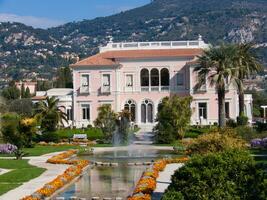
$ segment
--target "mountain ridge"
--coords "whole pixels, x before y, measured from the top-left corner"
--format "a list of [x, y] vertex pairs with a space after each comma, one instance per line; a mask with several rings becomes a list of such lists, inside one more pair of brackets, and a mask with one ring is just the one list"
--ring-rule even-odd
[[190, 0], [186, 1], [178, 0], [155, 0], [147, 5], [106, 17], [101, 17], [91, 20], [85, 20], [77, 22], [71, 22], [57, 27], [46, 29], [37, 29], [18, 23], [0, 23], [0, 78], [6, 82], [12, 79], [31, 78], [37, 77], [52, 78], [57, 68], [75, 62], [77, 56], [83, 58], [92, 55], [98, 51], [98, 46], [106, 44], [110, 35], [113, 37], [115, 42], [128, 41], [183, 40], [188, 40], [196, 39], [200, 33], [206, 42], [213, 44], [218, 44], [223, 41], [226, 42], [252, 42], [257, 44], [260, 57], [267, 64], [267, 1], [261, 0], [248, 0], [244, 1], [238, 0]]

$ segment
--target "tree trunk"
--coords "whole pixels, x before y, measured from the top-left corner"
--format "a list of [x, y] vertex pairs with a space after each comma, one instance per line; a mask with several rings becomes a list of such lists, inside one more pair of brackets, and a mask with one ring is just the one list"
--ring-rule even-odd
[[244, 111], [244, 104], [245, 106], [244, 98], [244, 94], [241, 90], [239, 93], [239, 117], [243, 116], [245, 114]]
[[221, 128], [225, 127], [226, 123], [225, 118], [225, 89], [218, 89], [218, 113], [219, 123], [219, 127]]

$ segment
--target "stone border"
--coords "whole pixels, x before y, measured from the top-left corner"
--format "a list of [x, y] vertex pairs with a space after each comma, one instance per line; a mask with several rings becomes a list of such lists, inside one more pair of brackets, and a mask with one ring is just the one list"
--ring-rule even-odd
[[156, 188], [157, 183], [157, 179], [159, 176], [159, 172], [161, 172], [166, 168], [167, 164], [180, 163], [184, 163], [188, 161], [190, 159], [187, 157], [180, 157], [182, 158], [164, 159], [158, 160], [154, 163], [152, 167], [148, 168], [143, 174], [136, 186], [132, 194], [128, 199], [129, 200], [148, 200], [152, 198], [152, 195]]
[[57, 195], [63, 192], [69, 187], [73, 184], [79, 180], [77, 179], [80, 179], [88, 169], [92, 167], [93, 166], [88, 165], [82, 170], [84, 171], [80, 174], [82, 175], [80, 175], [75, 178], [70, 182], [58, 190], [49, 197], [46, 198], [46, 200], [50, 200], [51, 199], [56, 198]]
[[73, 155], [77, 153], [77, 150], [69, 150], [62, 153], [56, 155], [48, 159], [47, 162], [53, 164], [67, 164], [71, 165], [70, 167], [65, 170], [63, 174], [59, 175], [53, 180], [50, 182], [46, 184], [41, 188], [32, 194], [32, 195], [22, 198], [22, 200], [34, 200], [49, 199], [58, 191], [63, 188], [70, 183], [74, 180], [80, 177], [83, 173], [85, 168], [89, 167], [89, 161], [85, 160], [69, 160]]

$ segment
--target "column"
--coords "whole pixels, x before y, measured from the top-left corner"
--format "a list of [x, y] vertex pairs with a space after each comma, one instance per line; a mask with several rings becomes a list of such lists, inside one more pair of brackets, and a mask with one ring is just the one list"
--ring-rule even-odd
[[136, 121], [139, 126], [141, 123], [141, 104], [140, 103], [136, 103]]

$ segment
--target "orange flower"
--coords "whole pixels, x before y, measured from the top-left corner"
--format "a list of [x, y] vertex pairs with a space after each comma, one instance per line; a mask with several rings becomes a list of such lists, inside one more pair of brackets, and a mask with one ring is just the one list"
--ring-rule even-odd
[[151, 200], [151, 196], [148, 194], [144, 194], [140, 193], [142, 194], [138, 193], [140, 194], [136, 194], [133, 196], [128, 198], [128, 200]]
[[65, 160], [73, 155], [78, 152], [75, 150], [69, 150], [69, 151], [59, 154], [47, 160], [48, 163], [55, 164], [67, 164], [72, 165], [64, 171], [65, 172], [54, 179], [54, 180], [46, 184], [40, 189], [35, 192], [40, 196], [42, 196], [39, 198], [35, 197], [32, 195], [24, 198], [21, 200], [40, 200], [46, 197], [50, 196], [59, 189], [63, 187], [64, 185], [68, 183], [76, 177], [80, 175], [85, 167], [89, 164], [89, 160]]

